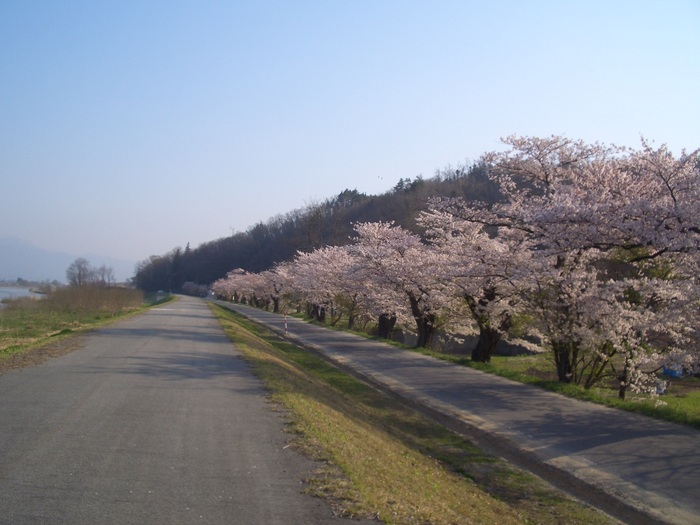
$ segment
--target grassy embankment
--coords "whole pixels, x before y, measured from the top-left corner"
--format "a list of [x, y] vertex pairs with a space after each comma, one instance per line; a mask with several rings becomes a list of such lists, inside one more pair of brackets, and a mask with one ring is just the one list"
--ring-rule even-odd
[[114, 319], [140, 310], [149, 305], [142, 291], [120, 288], [80, 287], [60, 288], [50, 293], [44, 298], [38, 299], [26, 297], [6, 301], [0, 312], [0, 364], [7, 360], [45, 345], [61, 340], [63, 336], [83, 331]]
[[528, 523], [545, 525], [567, 523], [593, 524], [614, 523], [610, 518], [565, 496], [542, 481], [496, 458], [486, 455], [464, 439], [334, 367], [318, 357], [289, 343], [265, 329], [228, 310], [212, 305], [225, 330], [269, 389], [273, 401], [281, 404], [288, 410], [296, 445], [324, 464], [309, 482], [311, 492], [331, 498], [338, 512], [346, 515], [375, 516], [389, 524], [489, 524]]

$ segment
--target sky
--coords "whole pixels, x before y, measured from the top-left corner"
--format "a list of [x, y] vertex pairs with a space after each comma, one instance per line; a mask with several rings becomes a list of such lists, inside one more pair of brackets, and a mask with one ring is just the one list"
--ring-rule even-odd
[[352, 189], [369, 194], [386, 193], [402, 178], [431, 177], [438, 170], [476, 161], [483, 153], [501, 148], [500, 138], [513, 134], [534, 136], [565, 135], [573, 139], [639, 147], [641, 136], [678, 154], [700, 148], [700, 3], [696, 0], [479, 1], [465, 0], [183, 1], [1, 0], [0, 5], [0, 237], [16, 237], [44, 249], [138, 261], [190, 244], [192, 248]]

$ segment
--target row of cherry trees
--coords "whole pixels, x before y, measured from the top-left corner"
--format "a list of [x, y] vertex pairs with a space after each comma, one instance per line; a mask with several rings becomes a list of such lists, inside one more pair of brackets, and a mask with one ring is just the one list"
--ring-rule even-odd
[[276, 310], [306, 303], [314, 316], [334, 323], [344, 315], [350, 325], [375, 321], [384, 336], [397, 324], [416, 333], [418, 346], [428, 346], [437, 330], [459, 334], [476, 327], [480, 335], [471, 359], [488, 362], [497, 344], [516, 325], [538, 333], [552, 354], [559, 380], [590, 387], [611, 376], [619, 381], [621, 398], [628, 390], [653, 391], [660, 367], [696, 369], [699, 361], [698, 334], [700, 243], [700, 156], [698, 151], [676, 157], [665, 147], [655, 148], [643, 141], [639, 151], [554, 137], [547, 138], [509, 137], [504, 141], [508, 149], [483, 156], [491, 179], [497, 183], [502, 198], [495, 204], [468, 203], [459, 198], [433, 198], [417, 220], [422, 236], [386, 222], [356, 224], [353, 243], [342, 247], [330, 246], [303, 253], [269, 271], [253, 274], [235, 270], [212, 286], [216, 294], [227, 299], [273, 305]]

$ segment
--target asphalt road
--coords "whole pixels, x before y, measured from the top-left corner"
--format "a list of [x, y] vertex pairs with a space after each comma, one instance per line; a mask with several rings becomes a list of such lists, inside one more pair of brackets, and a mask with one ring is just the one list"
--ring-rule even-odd
[[333, 517], [327, 502], [302, 493], [304, 480], [317, 465], [287, 447], [283, 415], [270, 405], [261, 386], [225, 335], [204, 301], [184, 297], [176, 303], [118, 322], [83, 337], [82, 348], [68, 355], [0, 376], [0, 524], [246, 524], [300, 524], [359, 523]]
[[683, 525], [700, 523], [700, 431], [570, 399], [538, 389], [349, 334], [329, 330], [298, 320], [244, 306], [219, 302], [269, 326], [283, 335], [318, 352], [419, 407], [424, 407], [452, 427], [473, 437], [480, 443], [526, 467], [628, 523], [669, 523]]

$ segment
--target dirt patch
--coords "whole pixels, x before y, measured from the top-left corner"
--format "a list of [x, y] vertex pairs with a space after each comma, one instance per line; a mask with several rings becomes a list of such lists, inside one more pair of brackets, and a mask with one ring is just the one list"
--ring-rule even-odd
[[10, 354], [0, 355], [0, 375], [10, 371], [40, 364], [49, 359], [65, 355], [82, 347], [82, 338], [78, 336], [72, 336], [59, 339], [40, 346], [17, 351]]

